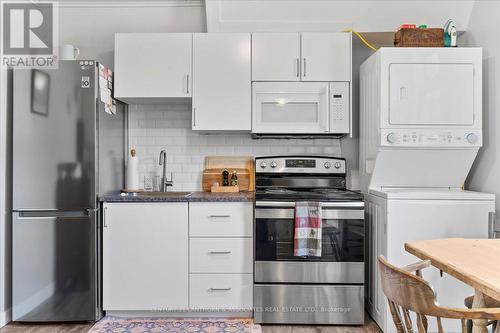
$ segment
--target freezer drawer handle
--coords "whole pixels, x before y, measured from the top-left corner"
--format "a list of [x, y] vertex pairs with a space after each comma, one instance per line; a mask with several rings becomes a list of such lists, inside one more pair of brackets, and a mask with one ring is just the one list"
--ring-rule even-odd
[[58, 218], [84, 218], [89, 217], [94, 210], [90, 208], [89, 210], [79, 211], [73, 211], [69, 212], [65, 211], [39, 211], [35, 210], [27, 211], [22, 211], [18, 212], [19, 218], [34, 219]]

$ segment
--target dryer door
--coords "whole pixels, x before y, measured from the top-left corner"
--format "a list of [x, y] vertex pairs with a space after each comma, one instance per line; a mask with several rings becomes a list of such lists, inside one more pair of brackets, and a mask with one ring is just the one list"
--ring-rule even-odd
[[474, 88], [473, 83], [474, 69], [473, 64], [435, 64], [428, 63], [424, 64], [390, 64], [389, 97], [389, 123], [393, 125], [421, 125], [454, 126], [472, 125], [474, 120]]

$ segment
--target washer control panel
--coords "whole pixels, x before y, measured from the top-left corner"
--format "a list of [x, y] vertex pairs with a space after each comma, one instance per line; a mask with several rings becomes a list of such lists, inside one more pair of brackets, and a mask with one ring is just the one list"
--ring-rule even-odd
[[482, 144], [482, 135], [481, 131], [475, 130], [410, 130], [406, 129], [402, 130], [395, 129], [391, 130], [386, 129], [381, 131], [381, 146], [388, 146], [433, 147], [480, 147]]

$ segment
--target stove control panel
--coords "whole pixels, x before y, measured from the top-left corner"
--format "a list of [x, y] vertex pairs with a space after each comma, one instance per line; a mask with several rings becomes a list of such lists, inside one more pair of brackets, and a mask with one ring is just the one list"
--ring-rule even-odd
[[256, 163], [256, 172], [259, 173], [325, 173], [332, 174], [330, 173], [345, 174], [346, 172], [346, 164], [345, 160], [340, 158], [320, 157], [296, 156], [278, 156], [274, 157], [257, 157], [255, 161]]
[[382, 146], [415, 147], [478, 147], [482, 146], [482, 134], [480, 130], [470, 130], [466, 131], [462, 130], [415, 130], [403, 129], [387, 130], [381, 130], [381, 142]]

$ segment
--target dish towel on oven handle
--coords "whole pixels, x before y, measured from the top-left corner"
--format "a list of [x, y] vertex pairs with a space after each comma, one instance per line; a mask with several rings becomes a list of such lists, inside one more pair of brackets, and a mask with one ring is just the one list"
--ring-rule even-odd
[[320, 202], [295, 202], [295, 219], [294, 242], [294, 256], [302, 257], [307, 256], [321, 257], [322, 245], [322, 208]]

